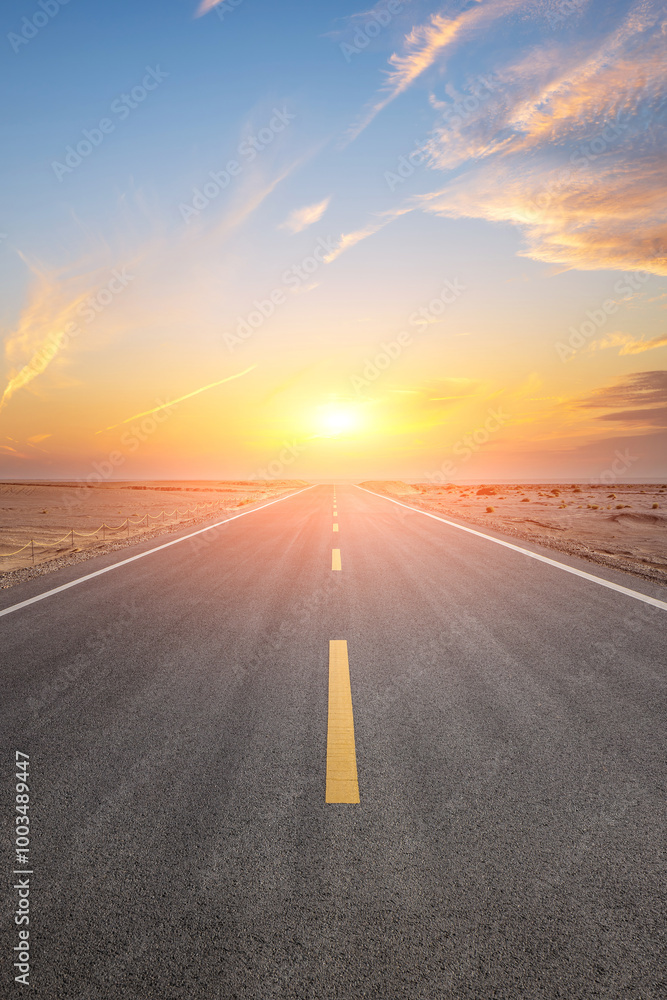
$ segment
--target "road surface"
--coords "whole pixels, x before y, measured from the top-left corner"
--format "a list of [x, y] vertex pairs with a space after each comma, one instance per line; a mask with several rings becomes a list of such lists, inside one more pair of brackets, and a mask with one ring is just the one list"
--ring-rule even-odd
[[[30, 756], [30, 987], [37, 998], [101, 1000], [198, 998], [421, 998], [425, 1000], [654, 999], [665, 995], [664, 966], [665, 634], [666, 610], [348, 485], [316, 486], [34, 601], [35, 597], [174, 539], [154, 539], [0, 592], [4, 763], [3, 840], [13, 837], [14, 750]], [[526, 544], [527, 549], [663, 602], [667, 594], [658, 587]], [[17, 890], [9, 888], [2, 931], [2, 996], [21, 996], [11, 967]]]

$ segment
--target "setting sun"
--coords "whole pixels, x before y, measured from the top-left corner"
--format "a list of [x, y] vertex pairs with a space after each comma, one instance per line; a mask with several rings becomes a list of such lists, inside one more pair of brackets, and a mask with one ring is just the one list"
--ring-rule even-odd
[[358, 407], [342, 404], [332, 404], [320, 408], [318, 414], [317, 425], [320, 435], [332, 437], [358, 430], [361, 423]]

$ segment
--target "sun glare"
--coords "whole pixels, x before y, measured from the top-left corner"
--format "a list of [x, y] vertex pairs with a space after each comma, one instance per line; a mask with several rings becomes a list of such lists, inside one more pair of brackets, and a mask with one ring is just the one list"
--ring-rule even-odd
[[356, 430], [359, 425], [359, 416], [356, 408], [348, 405], [334, 404], [321, 407], [318, 416], [318, 425], [320, 432], [323, 436], [333, 437]]

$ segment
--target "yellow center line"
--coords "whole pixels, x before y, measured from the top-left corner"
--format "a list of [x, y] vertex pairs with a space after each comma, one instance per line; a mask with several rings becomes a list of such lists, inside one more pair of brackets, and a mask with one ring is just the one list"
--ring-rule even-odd
[[334, 522], [333, 526], [333, 530], [334, 532], [338, 532], [339, 528], [338, 524]]
[[332, 549], [332, 570], [341, 570], [341, 560], [340, 549]]
[[326, 787], [325, 803], [360, 803], [359, 794], [354, 733], [354, 726], [348, 658], [347, 640], [331, 640], [329, 644], [329, 688]]

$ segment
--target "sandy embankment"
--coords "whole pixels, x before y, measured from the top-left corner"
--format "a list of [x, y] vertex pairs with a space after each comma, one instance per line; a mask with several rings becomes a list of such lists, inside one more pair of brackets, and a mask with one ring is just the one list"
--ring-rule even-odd
[[463, 485], [377, 481], [359, 484], [375, 492], [382, 493], [416, 507], [476, 525], [482, 525], [519, 539], [531, 541], [657, 582], [667, 583], [667, 485], [645, 484], [618, 485], [552, 484], [467, 486]]
[[[296, 491], [308, 484], [298, 479], [272, 482], [187, 482], [105, 483], [99, 484], [22, 482], [0, 483], [0, 588], [5, 588], [58, 568], [131, 545], [141, 540], [164, 534], [237, 512], [243, 506]], [[29, 543], [34, 540], [34, 565], [31, 545], [15, 556], [3, 557]]]

